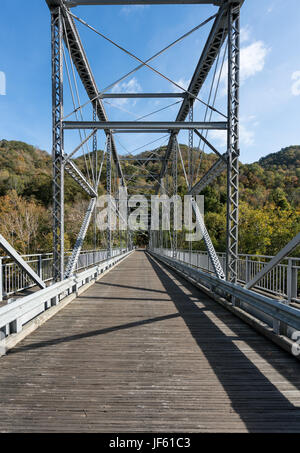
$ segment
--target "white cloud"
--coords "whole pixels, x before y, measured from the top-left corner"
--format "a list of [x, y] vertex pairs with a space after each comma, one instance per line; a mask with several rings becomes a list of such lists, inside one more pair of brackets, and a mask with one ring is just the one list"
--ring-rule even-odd
[[300, 94], [300, 71], [294, 71], [291, 77], [292, 82], [293, 81], [291, 88], [292, 95], [297, 96], [299, 96]]
[[148, 5], [130, 5], [126, 6], [123, 6], [121, 9], [121, 14], [129, 16], [127, 15], [130, 15], [132, 13], [138, 12], [148, 8], [150, 6]]
[[[182, 78], [180, 78], [180, 79], [176, 81], [177, 80], [173, 81], [178, 85], [186, 90], [187, 90], [188, 86], [189, 86], [190, 80]], [[182, 92], [182, 90], [174, 85], [173, 86], [173, 92]]]
[[249, 41], [251, 32], [250, 33], [250, 29], [249, 25], [244, 26], [246, 27], [241, 28], [240, 35], [240, 39], [241, 43], [248, 41]]
[[[267, 55], [270, 50], [264, 43], [263, 41], [255, 41], [255, 42], [245, 47], [241, 48], [240, 57], [240, 75], [241, 83], [245, 82], [249, 78], [254, 76], [263, 70], [265, 64], [265, 60]], [[228, 64], [226, 60], [223, 69], [221, 79], [223, 83], [223, 87], [221, 93], [224, 96], [227, 92], [227, 84]]]
[[[247, 128], [245, 124], [241, 123], [240, 124], [240, 145], [248, 147], [254, 144], [254, 138], [255, 136], [253, 131]], [[223, 147], [223, 148], [227, 146], [227, 133], [226, 131], [216, 130], [212, 130], [209, 134], [209, 138], [213, 139], [217, 144], [218, 146]], [[252, 125], [255, 126], [255, 124]]]
[[[142, 88], [138, 81], [134, 76], [133, 78], [128, 81], [125, 81], [118, 84], [113, 87], [111, 91], [113, 93], [137, 93], [142, 92]], [[121, 99], [114, 99], [113, 102], [118, 105], [122, 105], [128, 102], [128, 99], [124, 98], [119, 98]]]
[[240, 141], [241, 145], [250, 146], [254, 144], [254, 132], [250, 130], [247, 129], [245, 125], [241, 124], [240, 125]]
[[227, 132], [222, 130], [212, 130], [210, 131], [209, 132], [209, 138], [210, 138], [216, 141], [217, 144], [222, 147], [225, 147], [227, 143]]
[[266, 46], [262, 41], [256, 41], [250, 45], [241, 49], [241, 56], [240, 54], [241, 62], [241, 81], [245, 81], [248, 78], [253, 76], [257, 73], [262, 71], [264, 67], [265, 63], [265, 59], [267, 54], [269, 50]]
[[6, 95], [6, 76], [4, 72], [0, 71], [0, 95]]

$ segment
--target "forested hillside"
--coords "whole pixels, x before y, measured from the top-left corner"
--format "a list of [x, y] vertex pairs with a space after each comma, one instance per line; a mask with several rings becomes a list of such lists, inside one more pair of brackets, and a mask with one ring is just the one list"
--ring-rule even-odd
[[[299, 185], [300, 173], [300, 146], [291, 146], [271, 154], [252, 164], [240, 164], [240, 251], [244, 253], [274, 254], [292, 238], [300, 229], [300, 189]], [[0, 231], [22, 253], [51, 250], [52, 229], [51, 218], [52, 185], [51, 180], [51, 158], [48, 153], [22, 142], [1, 140], [0, 145], [0, 206], [1, 224]], [[205, 217], [207, 226], [215, 246], [220, 251], [225, 250], [226, 184], [226, 176], [224, 172], [212, 185], [207, 187], [203, 193], [205, 197]], [[76, 183], [66, 176], [66, 248], [73, 246], [87, 200], [85, 194], [78, 189]], [[122, 164], [126, 175], [139, 174], [130, 185], [147, 186], [154, 188], [154, 182], [149, 173], [159, 174], [160, 161], [149, 161], [142, 170], [137, 164], [139, 158], [153, 155], [153, 151], [147, 151]], [[195, 150], [194, 170], [196, 179], [201, 177], [210, 167], [217, 158], [214, 154], [199, 153]], [[178, 190], [181, 195], [186, 192], [184, 174], [179, 164]], [[106, 169], [104, 164], [99, 192], [104, 193]], [[187, 167], [187, 148], [182, 144], [182, 153], [185, 166]], [[171, 162], [168, 171], [167, 186], [172, 187]], [[79, 158], [76, 163], [84, 173], [85, 167], [83, 158]], [[87, 238], [86, 247], [93, 247], [91, 230]], [[164, 147], [155, 151], [158, 157], [163, 156]], [[200, 243], [192, 246], [203, 249], [204, 245]], [[99, 236], [99, 247], [103, 239]], [[139, 193], [144, 192], [138, 188]]]

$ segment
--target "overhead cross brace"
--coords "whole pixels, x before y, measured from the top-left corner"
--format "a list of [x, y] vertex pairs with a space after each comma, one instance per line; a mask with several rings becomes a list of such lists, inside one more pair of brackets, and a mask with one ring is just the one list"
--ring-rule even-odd
[[146, 98], [144, 99], [153, 98], [183, 98], [187, 95], [184, 93], [104, 93], [99, 97], [102, 99], [115, 99], [124, 98], [128, 99], [132, 98], [134, 99], [138, 98], [141, 99]]
[[[84, 0], [65, 0], [65, 4], [70, 7], [75, 7], [81, 5], [146, 5], [150, 5], [171, 4], [169, 5], [176, 4], [212, 4], [217, 6], [221, 5], [223, 0], [143, 0]], [[52, 2], [57, 2], [57, 0], [52, 0]]]
[[104, 129], [108, 127], [110, 130], [119, 129], [134, 129], [139, 130], [144, 129], [153, 130], [160, 129], [171, 130], [186, 129], [191, 130], [196, 129], [219, 130], [227, 130], [227, 122], [153, 122], [131, 121], [113, 121], [103, 122], [81, 121], [64, 121], [63, 124], [64, 129]]
[[9, 243], [0, 233], [0, 246], [16, 263], [18, 265], [24, 270], [27, 274], [39, 287], [43, 289], [46, 288], [46, 285], [36, 272], [30, 267], [27, 263], [19, 254]]

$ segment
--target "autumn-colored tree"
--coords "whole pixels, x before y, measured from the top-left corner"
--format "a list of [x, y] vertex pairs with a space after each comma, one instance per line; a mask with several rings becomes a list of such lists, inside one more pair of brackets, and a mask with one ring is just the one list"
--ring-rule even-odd
[[0, 227], [1, 234], [20, 252], [23, 253], [29, 253], [37, 251], [42, 241], [43, 234], [49, 225], [49, 213], [44, 207], [31, 200], [26, 200], [19, 196], [15, 190], [12, 190], [4, 196], [0, 198], [0, 213], [2, 220]]

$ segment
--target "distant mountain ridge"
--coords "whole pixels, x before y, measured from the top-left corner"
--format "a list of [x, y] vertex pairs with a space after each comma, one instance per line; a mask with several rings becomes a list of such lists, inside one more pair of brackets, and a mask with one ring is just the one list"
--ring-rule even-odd
[[[50, 154], [24, 142], [0, 140], [0, 196], [5, 195], [10, 189], [15, 189], [19, 195], [26, 197], [34, 197], [44, 205], [49, 205], [52, 199], [51, 188], [52, 163]], [[300, 145], [285, 147], [277, 152], [268, 155], [251, 164], [240, 164], [240, 176], [241, 198], [246, 200], [252, 197], [256, 205], [263, 205], [269, 198], [271, 192], [281, 189], [288, 201], [294, 207], [299, 206], [300, 200], [299, 180], [300, 176]], [[214, 154], [202, 153], [199, 177], [203, 175], [217, 158]], [[146, 151], [134, 156], [135, 160], [124, 163], [126, 170], [123, 172], [131, 174], [136, 171], [138, 158], [150, 155], [152, 151]], [[226, 175], [224, 174], [218, 178], [214, 188], [219, 184], [219, 192], [224, 192]], [[160, 162], [149, 162], [147, 169], [152, 173], [159, 172]], [[69, 188], [67, 187], [66, 194], [71, 200], [74, 195], [74, 182], [67, 179]], [[182, 145], [183, 160], [187, 166], [187, 146]], [[84, 171], [84, 163], [83, 158], [77, 158], [77, 165]], [[179, 163], [179, 174], [182, 186], [184, 184], [182, 168]], [[145, 171], [144, 183], [148, 185], [151, 181]], [[164, 152], [164, 147], [156, 152], [162, 156]], [[103, 171], [103, 183], [105, 179], [105, 171]]]
[[280, 167], [287, 169], [300, 169], [300, 145], [295, 145], [284, 148], [277, 152], [269, 154], [266, 156], [259, 159], [258, 164], [265, 169], [276, 169]]
[[[300, 145], [285, 148], [276, 153], [270, 154], [251, 164], [240, 164], [240, 200], [239, 251], [243, 253], [274, 255], [300, 231]], [[52, 189], [52, 164], [50, 154], [24, 142], [0, 140], [0, 232], [22, 253], [35, 253], [39, 250], [50, 251], [52, 247], [52, 222], [51, 217]], [[226, 251], [226, 205], [227, 195], [226, 172], [223, 172], [215, 181], [204, 189], [205, 222], [212, 241], [218, 251]], [[73, 248], [88, 202], [88, 195], [66, 174], [65, 183], [65, 240], [66, 248]], [[162, 147], [154, 151], [145, 151], [121, 164], [125, 175], [139, 175], [129, 183], [129, 193], [144, 193], [139, 187], [149, 186], [147, 191], [153, 194], [162, 162], [153, 159], [148, 162], [146, 170], [137, 165], [139, 158], [154, 156], [163, 157], [166, 147]], [[214, 153], [207, 154], [195, 150], [193, 167], [196, 180], [200, 179], [218, 158]], [[182, 195], [186, 194], [186, 184], [180, 158], [178, 160], [178, 193]], [[172, 161], [168, 165], [165, 187], [169, 194], [173, 192], [172, 169]], [[106, 159], [104, 159], [99, 195], [106, 192]], [[91, 224], [85, 242], [85, 247], [94, 248], [94, 230]], [[106, 235], [97, 231], [97, 247], [106, 248]], [[188, 168], [188, 150], [186, 145], [180, 145], [185, 168]], [[178, 248], [187, 248], [183, 233], [178, 233]], [[85, 173], [85, 157], [80, 157], [75, 160], [78, 167]], [[203, 249], [204, 245], [201, 241], [192, 245], [194, 249]], [[294, 256], [300, 256], [300, 247], [293, 252]], [[101, 155], [98, 163], [100, 167]]]

